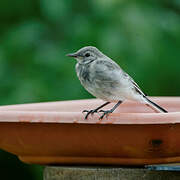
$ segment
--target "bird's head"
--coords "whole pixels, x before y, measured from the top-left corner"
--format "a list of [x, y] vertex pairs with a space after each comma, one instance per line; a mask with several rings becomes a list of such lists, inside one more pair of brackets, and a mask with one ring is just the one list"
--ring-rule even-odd
[[76, 52], [75, 53], [67, 54], [67, 56], [72, 57], [73, 57], [79, 62], [77, 63], [84, 64], [89, 63], [100, 58], [104, 57], [105, 55], [95, 47], [91, 46], [88, 46], [84, 47], [80, 49]]

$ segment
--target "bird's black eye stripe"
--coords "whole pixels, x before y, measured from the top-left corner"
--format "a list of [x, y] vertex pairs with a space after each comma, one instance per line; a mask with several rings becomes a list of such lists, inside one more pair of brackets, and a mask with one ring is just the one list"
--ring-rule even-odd
[[90, 55], [90, 53], [86, 53], [85, 56], [85, 57], [89, 57]]

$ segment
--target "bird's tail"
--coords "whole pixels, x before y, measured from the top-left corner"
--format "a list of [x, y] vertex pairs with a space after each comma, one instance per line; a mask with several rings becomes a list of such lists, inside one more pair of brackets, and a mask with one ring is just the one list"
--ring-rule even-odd
[[146, 98], [147, 104], [146, 105], [150, 107], [152, 109], [157, 112], [168, 113], [168, 111], [163, 108], [155, 103], [148, 99], [147, 96], [144, 96], [145, 100]]

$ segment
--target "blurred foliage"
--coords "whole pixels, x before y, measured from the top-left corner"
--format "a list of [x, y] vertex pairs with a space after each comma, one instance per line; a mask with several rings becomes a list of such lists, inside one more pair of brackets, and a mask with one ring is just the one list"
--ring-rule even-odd
[[[93, 45], [98, 47], [102, 51], [120, 64], [124, 70], [130, 74], [145, 92], [149, 95], [160, 96], [171, 96], [180, 95], [180, 85], [179, 81], [180, 67], [180, 0], [161, 0], [157, 1], [153, 0], [148, 1], [138, 0], [133, 1], [103, 0], [82, 1], [64, 0], [31, 0], [27, 1], [23, 0], [1, 0], [0, 4], [0, 80], [1, 84], [0, 89], [0, 105], [62, 100], [90, 98], [92, 96], [84, 90], [76, 76], [74, 68], [75, 61], [65, 56], [68, 53], [75, 51], [84, 46], [89, 45]], [[37, 166], [24, 165], [12, 156], [2, 151], [0, 155], [1, 165], [1, 170], [3, 169], [4, 179], [8, 180], [15, 176], [19, 179], [30, 179], [37, 180], [42, 178], [42, 173]]]

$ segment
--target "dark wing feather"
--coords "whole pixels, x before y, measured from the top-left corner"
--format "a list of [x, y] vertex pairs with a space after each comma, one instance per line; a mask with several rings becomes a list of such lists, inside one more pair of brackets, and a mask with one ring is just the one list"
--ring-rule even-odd
[[129, 79], [129, 80], [134, 86], [135, 91], [144, 96], [147, 96], [140, 88], [137, 83], [132, 79], [134, 78], [131, 78], [125, 71], [124, 73], [125, 77]]

